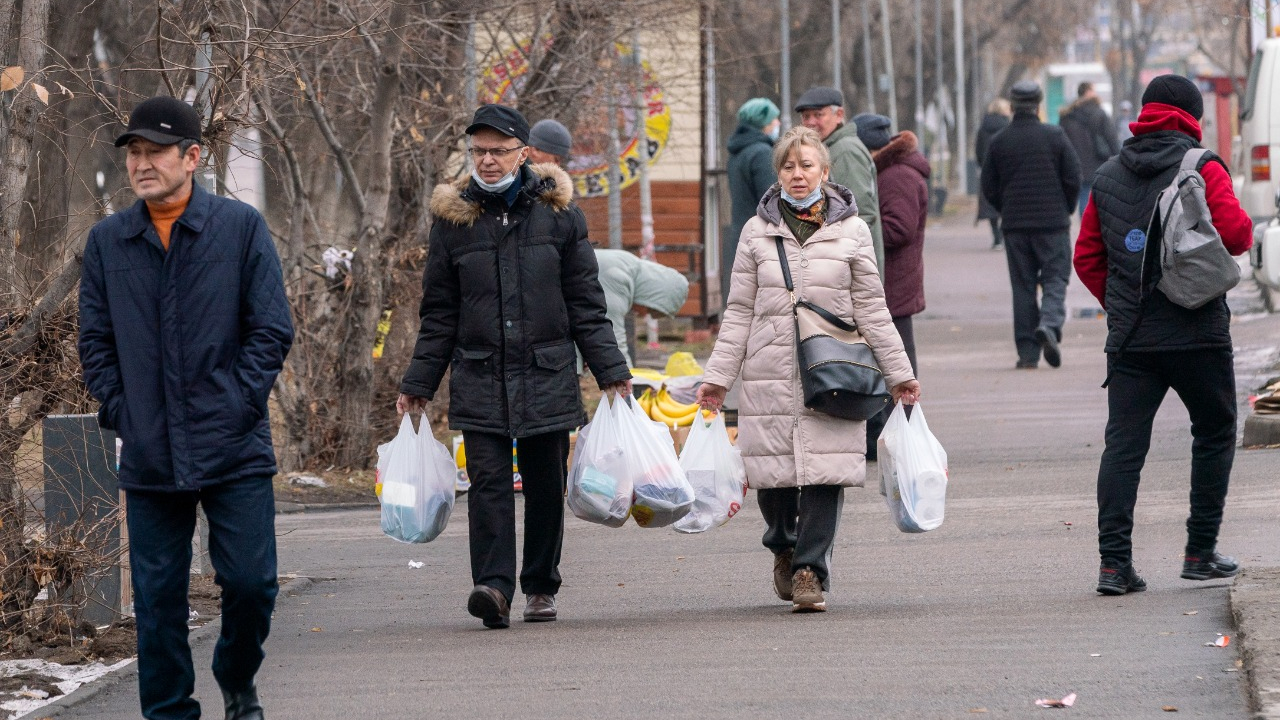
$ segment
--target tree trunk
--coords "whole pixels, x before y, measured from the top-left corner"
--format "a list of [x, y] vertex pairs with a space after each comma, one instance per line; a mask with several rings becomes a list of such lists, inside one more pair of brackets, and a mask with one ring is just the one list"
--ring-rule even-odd
[[369, 146], [372, 152], [368, 163], [364, 210], [361, 217], [359, 237], [355, 238], [350, 277], [352, 282], [347, 311], [342, 317], [342, 369], [339, 376], [339, 418], [348, 430], [338, 458], [339, 464], [349, 467], [366, 468], [373, 452], [371, 413], [374, 393], [374, 379], [372, 349], [385, 297], [384, 285], [387, 267], [385, 256], [387, 218], [392, 182], [391, 154], [396, 102], [401, 80], [399, 63], [403, 48], [402, 31], [408, 16], [408, 3], [395, 3], [389, 19], [390, 30], [383, 48], [374, 97]]

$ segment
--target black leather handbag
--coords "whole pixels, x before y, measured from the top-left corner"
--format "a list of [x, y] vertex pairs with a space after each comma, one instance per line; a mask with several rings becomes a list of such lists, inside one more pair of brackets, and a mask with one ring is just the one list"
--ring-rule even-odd
[[785, 285], [792, 299], [796, 331], [797, 354], [805, 408], [848, 420], [864, 421], [874, 416], [891, 403], [891, 396], [871, 349], [855, 325], [846, 322], [825, 309], [807, 301], [797, 300], [782, 237], [775, 238]]

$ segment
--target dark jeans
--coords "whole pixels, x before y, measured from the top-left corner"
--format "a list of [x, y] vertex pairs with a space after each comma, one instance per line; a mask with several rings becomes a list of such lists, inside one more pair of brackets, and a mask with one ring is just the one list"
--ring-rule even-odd
[[[516, 578], [515, 500], [512, 467], [512, 437], [464, 430], [468, 475], [472, 484], [468, 496], [469, 539], [473, 584], [496, 588], [510, 601], [514, 595]], [[569, 441], [568, 431], [561, 431], [518, 439], [517, 447], [524, 499], [524, 541], [522, 569], [519, 577], [521, 589], [527, 594], [556, 594], [562, 584], [559, 572], [564, 526], [564, 498]]]
[[[892, 405], [884, 409], [876, 415], [866, 421], [866, 457], [871, 460], [877, 459], [877, 442], [892, 410]], [[907, 355], [914, 373], [918, 376], [918, 370], [912, 316], [894, 317], [893, 322], [902, 340]]]
[[806, 566], [814, 571], [825, 590], [829, 589], [830, 562], [836, 533], [838, 528], [844, 497], [844, 487], [832, 485], [814, 485], [801, 488], [760, 489], [757, 493], [758, 501], [767, 526], [763, 539], [763, 545], [776, 554], [793, 548], [792, 573]]
[[[1041, 327], [1048, 329], [1061, 341], [1065, 317], [1065, 295], [1071, 267], [1071, 247], [1069, 230], [1031, 233], [1014, 231], [1005, 231], [1005, 247], [1012, 289], [1015, 342], [1020, 362], [1039, 362], [1041, 350], [1040, 344], [1035, 337], [1035, 331]], [[1041, 291], [1040, 300], [1037, 304], [1037, 286]]]
[[222, 594], [222, 629], [214, 651], [213, 672], [220, 686], [232, 693], [249, 689], [264, 658], [262, 646], [267, 636], [278, 590], [272, 478], [252, 477], [223, 483], [191, 492], [126, 491], [129, 550], [137, 630], [139, 689], [142, 715], [151, 720], [188, 720], [200, 717], [200, 705], [192, 696], [195, 676], [188, 638], [188, 591], [197, 503], [202, 506], [209, 523], [209, 554]]
[[1081, 184], [1078, 197], [1078, 205], [1077, 212], [1080, 217], [1082, 217], [1089, 200], [1093, 183], [1089, 180], [1085, 180]]
[[1185, 552], [1191, 556], [1215, 550], [1233, 461], [1236, 433], [1235, 380], [1231, 348], [1165, 352], [1131, 352], [1109, 356], [1111, 379], [1108, 389], [1109, 414], [1097, 486], [1099, 513], [1099, 548], [1103, 563], [1123, 565], [1131, 561], [1134, 512], [1141, 471], [1149, 448], [1153, 419], [1171, 387], [1189, 411], [1193, 439], [1190, 488], [1190, 515], [1187, 521], [1188, 537]]

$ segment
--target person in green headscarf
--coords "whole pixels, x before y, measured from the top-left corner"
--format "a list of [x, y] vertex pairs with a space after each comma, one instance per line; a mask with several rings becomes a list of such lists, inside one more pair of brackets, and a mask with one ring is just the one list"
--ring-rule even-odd
[[731, 221], [722, 238], [720, 276], [722, 299], [727, 301], [730, 275], [742, 228], [756, 212], [757, 205], [766, 192], [777, 180], [772, 161], [772, 147], [780, 132], [780, 110], [773, 101], [762, 97], [747, 100], [738, 111], [738, 127], [728, 141], [730, 157], [727, 170], [732, 206]]

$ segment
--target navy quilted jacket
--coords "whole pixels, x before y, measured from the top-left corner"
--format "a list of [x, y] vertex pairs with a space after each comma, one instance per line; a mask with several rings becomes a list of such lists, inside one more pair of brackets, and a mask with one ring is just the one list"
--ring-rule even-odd
[[246, 476], [275, 474], [276, 468], [267, 410], [267, 398], [292, 342], [293, 330], [277, 252], [261, 214], [245, 203], [212, 195], [194, 184], [188, 207], [172, 228], [170, 250], [165, 252], [143, 201], [94, 225], [87, 242], [81, 281], [79, 350], [88, 389], [100, 402], [99, 425], [116, 431], [123, 443], [119, 481], [123, 488], [167, 491], [190, 490]]

